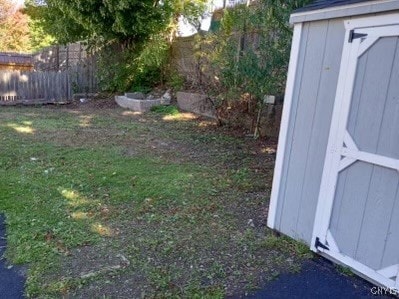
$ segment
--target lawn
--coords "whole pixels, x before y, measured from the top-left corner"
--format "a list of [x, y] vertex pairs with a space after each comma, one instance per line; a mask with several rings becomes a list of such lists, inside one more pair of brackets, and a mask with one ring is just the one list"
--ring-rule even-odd
[[0, 112], [0, 211], [6, 215], [8, 248], [6, 256], [11, 263], [26, 265], [27, 269], [26, 294], [31, 297], [59, 297], [63, 295], [81, 298], [108, 297], [128, 298], [153, 297], [219, 298], [228, 295], [242, 295], [259, 287], [283, 271], [296, 271], [301, 260], [310, 254], [302, 245], [274, 235], [266, 226], [266, 217], [274, 163], [273, 142], [254, 141], [218, 127], [211, 121], [180, 112], [173, 108], [159, 109], [145, 115], [139, 115], [114, 106], [111, 102], [103, 100], [89, 104], [59, 107], [1, 107]]

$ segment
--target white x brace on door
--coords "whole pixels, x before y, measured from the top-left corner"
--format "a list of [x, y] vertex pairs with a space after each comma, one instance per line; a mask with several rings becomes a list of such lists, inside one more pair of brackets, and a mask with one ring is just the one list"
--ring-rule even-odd
[[334, 108], [313, 233], [312, 250], [322, 253], [354, 269], [377, 283], [399, 291], [399, 14], [393, 14], [388, 16], [372, 17], [349, 21], [345, 23], [347, 29]]

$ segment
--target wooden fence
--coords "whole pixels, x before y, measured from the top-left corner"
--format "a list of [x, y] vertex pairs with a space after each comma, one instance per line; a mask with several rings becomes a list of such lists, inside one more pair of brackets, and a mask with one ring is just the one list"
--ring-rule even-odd
[[71, 85], [69, 83], [68, 73], [64, 72], [28, 72], [13, 71], [9, 72], [0, 72], [0, 101], [5, 102], [62, 102], [70, 100], [72, 95]]
[[67, 70], [61, 71], [41, 71], [35, 72], [13, 71], [0, 71], [0, 103], [6, 104], [21, 103], [58, 103], [72, 101], [74, 93], [93, 93], [98, 91], [98, 84], [93, 70], [86, 67], [77, 66]]

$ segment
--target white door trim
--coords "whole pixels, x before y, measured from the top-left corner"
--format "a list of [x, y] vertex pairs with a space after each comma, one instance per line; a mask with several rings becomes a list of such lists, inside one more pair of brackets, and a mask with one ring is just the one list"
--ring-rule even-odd
[[[329, 229], [334, 201], [338, 174], [343, 169], [351, 164], [355, 160], [360, 160], [374, 164], [399, 170], [399, 161], [394, 159], [360, 151], [346, 129], [350, 110], [357, 67], [358, 58], [382, 36], [398, 36], [399, 28], [399, 14], [394, 14], [396, 24], [392, 24], [392, 19], [388, 18], [385, 26], [381, 17], [370, 17], [359, 20], [346, 21], [346, 40], [343, 50], [338, 83], [327, 149], [314, 225], [311, 247], [312, 251], [321, 252], [345, 264], [376, 282], [391, 288], [398, 288], [399, 282], [399, 276], [385, 277], [387, 269], [376, 271], [352, 258], [341, 253]], [[354, 39], [352, 42], [348, 42], [352, 29], [359, 33], [367, 33], [368, 36], [364, 42], [361, 38]], [[319, 244], [330, 246], [330, 250], [325, 249]], [[357, 31], [356, 24], [363, 27]], [[381, 27], [373, 28], [367, 28], [376, 25]], [[369, 37], [372, 42], [366, 42]]]
[[342, 149], [341, 151], [341, 155], [349, 158], [359, 160], [376, 165], [388, 168], [397, 169], [395, 170], [399, 171], [399, 160], [379, 155], [368, 153], [369, 152], [358, 151], [350, 149]]
[[366, 276], [370, 279], [377, 284], [380, 284], [393, 290], [399, 290], [397, 282], [386, 277], [392, 275], [383, 269], [376, 271], [373, 270], [361, 263], [348, 256], [336, 251], [325, 250], [321, 248], [319, 251], [324, 255], [333, 259], [350, 267], [356, 271]]
[[287, 140], [293, 96], [294, 92], [298, 61], [303, 27], [302, 23], [294, 25], [294, 30], [293, 37], [287, 80], [284, 103], [279, 137], [277, 153], [274, 172], [271, 195], [268, 216], [268, 221], [267, 223], [270, 228], [275, 229], [276, 227], [276, 222], [277, 206], [279, 194], [282, 175], [284, 159], [284, 155], [286, 150]]
[[376, 16], [357, 18], [344, 21], [345, 27], [348, 30], [357, 29], [374, 26], [375, 27], [383, 26], [392, 25], [398, 24], [399, 17], [399, 13], [392, 13], [390, 14], [385, 14]]
[[[315, 245], [317, 236], [323, 244], [326, 242], [326, 233], [328, 229], [333, 206], [333, 198], [321, 198], [326, 194], [333, 194], [337, 182], [331, 179], [335, 177], [330, 174], [339, 169], [340, 159], [338, 154], [344, 141], [345, 134], [342, 134], [343, 130], [346, 126], [346, 118], [350, 107], [349, 103], [352, 96], [351, 86], [348, 86], [348, 83], [353, 82], [355, 77], [356, 69], [357, 52], [360, 45], [360, 39], [356, 39], [351, 44], [347, 42], [344, 44], [337, 89], [330, 130], [324, 167], [322, 177], [313, 231], [311, 247], [312, 251], [318, 251]], [[348, 40], [350, 33], [348, 29], [344, 40]], [[338, 135], [341, 131], [341, 136]], [[338, 139], [342, 142], [337, 142]]]

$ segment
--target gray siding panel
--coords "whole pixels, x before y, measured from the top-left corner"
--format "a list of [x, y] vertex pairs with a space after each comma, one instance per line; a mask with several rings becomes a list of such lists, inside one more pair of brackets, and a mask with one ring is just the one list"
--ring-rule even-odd
[[306, 159], [306, 167], [301, 195], [301, 202], [296, 228], [302, 228], [300, 237], [301, 239], [310, 241], [313, 229], [314, 218], [321, 180], [321, 175], [325, 157], [325, 149], [320, 151], [320, 145], [327, 145], [333, 107], [338, 77], [337, 75], [339, 71], [343, 42], [336, 42], [345, 40], [343, 34], [344, 30], [342, 21], [338, 20], [332, 20], [329, 23], [321, 73], [317, 96], [317, 100], [314, 117], [311, 128], [310, 142]]
[[[295, 79], [296, 81], [294, 88], [292, 101], [293, 101], [290, 113], [290, 123], [296, 118], [297, 110], [299, 102], [298, 99], [298, 95], [300, 91], [300, 83], [302, 79], [303, 69], [304, 64], [305, 60], [308, 36], [309, 32], [309, 23], [303, 25], [300, 49], [298, 57], [298, 61]], [[277, 204], [276, 221], [276, 226], [277, 230], [281, 231], [281, 227], [282, 215], [284, 209], [285, 199], [285, 193], [286, 189], [285, 186], [287, 182], [287, 173], [289, 168], [290, 152], [291, 145], [290, 142], [293, 139], [294, 127], [295, 126], [289, 125], [287, 136], [287, 146], [286, 150], [284, 154], [284, 162], [280, 184], [279, 197]], [[288, 234], [287, 232], [284, 233]]]
[[290, 168], [287, 174], [287, 181], [285, 194], [286, 198], [283, 208], [283, 220], [281, 223], [281, 230], [287, 232], [288, 235], [303, 238], [298, 232], [297, 228], [298, 216], [301, 203], [300, 197], [302, 190], [306, 165], [306, 158], [308, 153], [312, 130], [311, 129], [316, 107], [319, 81], [320, 81], [320, 72], [322, 68], [323, 57], [327, 36], [327, 30], [328, 26], [323, 22], [316, 22], [311, 24], [309, 30], [304, 68], [302, 75], [302, 81], [299, 94], [299, 103], [295, 121], [294, 134], [291, 146], [290, 161]]
[[388, 211], [387, 215], [390, 216], [390, 226], [386, 238], [384, 252], [383, 256], [381, 258], [381, 268], [389, 267], [393, 264], [399, 264], [399, 228], [398, 230], [399, 222], [399, 187], [397, 190], [394, 206], [390, 214]]
[[[332, 214], [332, 223], [336, 223], [336, 225], [329, 227], [341, 252], [349, 256], [354, 257], [356, 250], [357, 242], [361, 228], [363, 216], [365, 209], [368, 190], [369, 189], [364, 187], [370, 182], [373, 166], [363, 162], [356, 162], [352, 165], [343, 171], [338, 178], [336, 193], [336, 198]], [[339, 199], [338, 195], [342, 196]], [[347, 214], [347, 217], [342, 216]]]
[[377, 152], [379, 154], [396, 159], [399, 159], [399, 38], [396, 38], [396, 47], [395, 60], [392, 67], [390, 82], [386, 101], [387, 101], [380, 133], [381, 135], [379, 136], [380, 142]]
[[326, 149], [334, 99], [345, 32], [343, 20], [313, 22], [305, 24], [301, 45], [297, 76], [298, 80], [295, 87], [284, 161], [277, 211], [277, 229], [282, 232], [294, 238], [302, 240], [310, 244], [313, 225]]
[[[395, 61], [393, 65], [393, 70], [391, 76], [391, 80], [387, 96], [387, 102], [381, 131], [380, 142], [378, 152], [383, 155], [397, 159], [399, 159], [399, 38], [398, 41], [395, 57]], [[386, 235], [386, 239], [384, 243], [384, 252], [381, 258], [381, 269], [395, 264], [399, 264], [399, 213], [399, 184], [398, 184], [392, 207], [388, 209], [386, 215], [390, 220], [389, 228]]]
[[[353, 128], [349, 125], [348, 130], [360, 150], [372, 153], [376, 153], [377, 149], [387, 94], [388, 87], [390, 80], [396, 50], [397, 38], [382, 38], [365, 53], [359, 60], [359, 65], [366, 64], [365, 75], [363, 79], [357, 78], [355, 82], [354, 93], [360, 94], [361, 102], [357, 103], [358, 99], [352, 102], [351, 107], [351, 111], [349, 117], [350, 120], [356, 121], [356, 125]], [[356, 116], [353, 112], [354, 107], [356, 110]]]
[[[398, 171], [380, 167], [374, 166], [372, 178], [369, 188], [365, 211], [358, 240], [355, 259], [376, 270], [381, 269], [381, 258], [384, 254], [385, 241], [390, 225], [390, 211], [392, 211], [396, 197], [396, 192], [399, 180]], [[392, 260], [390, 266], [395, 264]], [[399, 252], [399, 247], [397, 247], [397, 252]]]

